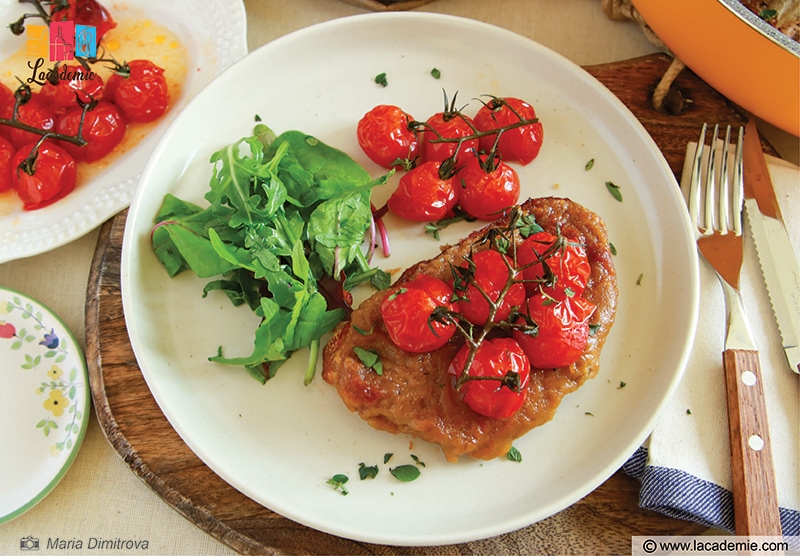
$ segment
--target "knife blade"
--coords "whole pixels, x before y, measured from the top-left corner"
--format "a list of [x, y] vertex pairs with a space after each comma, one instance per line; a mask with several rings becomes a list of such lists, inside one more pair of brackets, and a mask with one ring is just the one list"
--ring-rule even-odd
[[751, 119], [747, 125], [744, 137], [744, 150], [743, 165], [745, 206], [753, 239], [775, 318], [777, 322], [787, 362], [793, 372], [800, 374], [800, 265], [791, 245], [783, 220], [760, 141], [755, 121]]

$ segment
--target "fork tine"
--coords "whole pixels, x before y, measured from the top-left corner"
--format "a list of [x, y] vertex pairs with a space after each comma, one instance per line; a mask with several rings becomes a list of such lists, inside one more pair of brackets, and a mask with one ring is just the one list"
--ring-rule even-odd
[[729, 149], [731, 134], [731, 125], [726, 126], [724, 140], [720, 148], [721, 161], [720, 168], [718, 199], [718, 228], [722, 235], [726, 235], [730, 229], [735, 228], [738, 218], [738, 214], [730, 212], [729, 204], [730, 192], [730, 184], [728, 166], [730, 153]]
[[717, 178], [716, 173], [717, 167], [717, 163], [716, 159], [718, 155], [717, 142], [719, 131], [719, 125], [715, 124], [710, 141], [709, 154], [706, 167], [706, 177], [704, 185], [704, 225], [706, 233], [713, 233], [716, 224], [716, 229], [721, 230], [720, 221], [719, 217], [715, 223], [715, 199], [717, 192]]
[[700, 187], [702, 176], [702, 170], [701, 163], [707, 130], [707, 124], [704, 122], [696, 147], [693, 159], [688, 197], [688, 202], [691, 221], [693, 226], [700, 227], [699, 217], [700, 203]]
[[733, 203], [736, 215], [734, 219], [734, 233], [737, 235], [742, 235], [743, 210], [744, 198], [743, 159], [743, 147], [744, 127], [739, 126], [736, 148], [734, 158], [733, 182], [734, 180]]

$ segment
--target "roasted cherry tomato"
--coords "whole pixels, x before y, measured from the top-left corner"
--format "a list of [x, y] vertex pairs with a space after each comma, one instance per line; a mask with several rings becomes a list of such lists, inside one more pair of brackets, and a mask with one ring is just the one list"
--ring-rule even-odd
[[[13, 110], [15, 103], [14, 92], [12, 90], [0, 82], [0, 118], [11, 119], [13, 114]], [[8, 126], [0, 125], [0, 137], [4, 137], [8, 138], [10, 129]]]
[[46, 139], [39, 147], [31, 175], [19, 166], [30, 154], [37, 143], [27, 144], [17, 151], [12, 160], [11, 173], [12, 184], [23, 203], [24, 210], [33, 210], [50, 204], [61, 198], [73, 190], [76, 182], [76, 164], [73, 158], [65, 151]]
[[[537, 157], [543, 142], [543, 127], [541, 122], [537, 122], [510, 129], [505, 129], [498, 138], [497, 134], [492, 134], [481, 137], [480, 142], [480, 149], [488, 153], [494, 146], [497, 140], [497, 149], [505, 161], [518, 161], [524, 165], [529, 163]], [[536, 119], [535, 109], [525, 101], [511, 97], [502, 98], [494, 97], [479, 110], [474, 118], [474, 123], [478, 130], [482, 132], [496, 130], [526, 120]]]
[[538, 325], [538, 331], [528, 333], [521, 330], [515, 330], [512, 335], [522, 347], [528, 357], [532, 367], [543, 369], [564, 367], [573, 363], [584, 353], [589, 335], [589, 320], [597, 307], [582, 297], [567, 298], [562, 301], [556, 301], [544, 294], [537, 294], [527, 299], [524, 312], [532, 322]]
[[538, 232], [525, 239], [517, 250], [517, 266], [522, 269], [522, 273], [529, 296], [540, 291], [559, 301], [569, 297], [580, 296], [586, 287], [591, 268], [584, 248], [581, 244], [566, 237], [559, 238], [547, 232]]
[[482, 155], [466, 157], [465, 163], [456, 176], [459, 204], [464, 211], [471, 216], [486, 221], [492, 221], [508, 214], [511, 209], [519, 200], [520, 192], [520, 182], [518, 174], [513, 168], [497, 158]]
[[465, 140], [459, 147], [459, 142], [440, 142], [440, 139], [457, 139], [467, 137], [475, 134], [471, 118], [457, 111], [450, 110], [437, 113], [427, 119], [422, 136], [422, 160], [427, 161], [433, 161], [442, 162], [446, 159], [451, 157], [458, 151], [456, 159], [460, 161], [466, 159], [478, 150], [479, 144], [478, 139]]
[[419, 144], [418, 133], [408, 125], [415, 120], [399, 107], [392, 105], [377, 105], [363, 116], [357, 124], [357, 137], [359, 144], [366, 155], [374, 162], [387, 169], [395, 167], [407, 167], [418, 156]]
[[[110, 102], [102, 101], [86, 112], [82, 135], [87, 141], [87, 145], [79, 146], [62, 141], [58, 144], [78, 161], [92, 162], [98, 160], [112, 151], [122, 140], [125, 134], [126, 123], [118, 108]], [[83, 108], [73, 108], [59, 118], [56, 125], [56, 131], [61, 134], [71, 136], [77, 136], [83, 112]]]
[[96, 39], [98, 45], [105, 34], [110, 30], [116, 27], [116, 24], [108, 11], [100, 3], [95, 0], [70, 0], [67, 7], [61, 8], [58, 2], [51, 3], [51, 21], [73, 21], [77, 24], [96, 27]]
[[8, 191], [12, 188], [11, 173], [11, 167], [12, 159], [16, 151], [10, 141], [0, 135], [0, 192]]
[[[17, 113], [19, 121], [28, 125], [44, 130], [53, 130], [55, 123], [55, 116], [51, 110], [41, 99], [37, 93], [33, 93], [30, 99], [27, 103], [20, 105]], [[41, 135], [15, 128], [10, 128], [8, 131], [11, 141], [18, 150], [22, 146], [40, 139]]]
[[[456, 270], [457, 276], [454, 283], [454, 289], [458, 299], [455, 304], [456, 310], [468, 321], [479, 326], [485, 325], [490, 317], [490, 305], [486, 298], [487, 295], [496, 305], [509, 281], [510, 271], [514, 266], [510, 258], [493, 249], [475, 252], [471, 257], [472, 266], [466, 261]], [[495, 312], [492, 322], [499, 322], [507, 319], [513, 307], [521, 307], [525, 301], [525, 288], [522, 282], [514, 282], [507, 290]], [[514, 279], [518, 278], [515, 272]]]
[[168, 85], [163, 74], [164, 70], [147, 60], [133, 60], [127, 63], [130, 70], [129, 77], [124, 77], [115, 73], [110, 76], [106, 85], [106, 99], [114, 102], [124, 114], [129, 122], [147, 122], [152, 121], [164, 114], [168, 106], [169, 98]]
[[454, 323], [444, 322], [431, 317], [435, 309], [441, 308], [451, 311], [452, 288], [442, 280], [428, 275], [421, 275], [385, 297], [381, 305], [381, 314], [387, 331], [393, 343], [405, 351], [420, 353], [431, 351], [444, 345], [455, 333], [456, 327]]
[[405, 219], [423, 222], [435, 221], [454, 215], [454, 208], [457, 203], [456, 188], [453, 177], [447, 177], [439, 162], [427, 161], [405, 173], [400, 179], [397, 188], [388, 201], [388, 206], [391, 211]]
[[[462, 400], [474, 411], [486, 417], [503, 419], [513, 416], [521, 407], [526, 399], [530, 373], [530, 365], [524, 352], [516, 341], [510, 338], [498, 338], [490, 340], [485, 340], [479, 345], [468, 371], [469, 377], [479, 377], [479, 380], [467, 380], [461, 387]], [[469, 345], [464, 345], [453, 359], [448, 370], [450, 374], [455, 376], [457, 381], [464, 369], [469, 353]]]
[[40, 92], [43, 101], [48, 104], [53, 111], [58, 114], [62, 113], [68, 109], [78, 106], [78, 101], [88, 103], [94, 100], [98, 101], [103, 97], [104, 84], [103, 79], [92, 71], [87, 70], [78, 64], [71, 64], [58, 67], [58, 74], [65, 79], [59, 78], [57, 83], [46, 82]]

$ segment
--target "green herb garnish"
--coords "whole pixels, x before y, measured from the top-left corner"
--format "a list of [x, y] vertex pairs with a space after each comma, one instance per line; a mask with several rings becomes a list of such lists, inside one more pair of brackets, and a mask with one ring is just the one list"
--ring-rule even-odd
[[419, 469], [416, 465], [408, 464], [404, 464], [394, 468], [390, 468], [390, 472], [394, 477], [403, 482], [410, 482], [418, 478], [421, 473]]
[[328, 484], [334, 486], [334, 490], [339, 490], [343, 496], [349, 493], [345, 485], [349, 480], [349, 476], [342, 474], [337, 474], [325, 482]]
[[361, 480], [370, 479], [374, 479], [377, 475], [379, 470], [377, 465], [370, 466], [366, 466], [362, 461], [359, 465], [359, 475]]
[[440, 79], [441, 75], [441, 73], [439, 69], [434, 67], [435, 68], [432, 68], [430, 73], [432, 77], [436, 79]]
[[506, 456], [509, 461], [518, 462], [516, 463], [522, 462], [522, 455], [520, 451], [516, 447], [512, 446], [507, 453]]
[[592, 169], [594, 165], [596, 159], [592, 158], [585, 164], [585, 171], [588, 171]]
[[384, 87], [388, 86], [387, 76], [388, 75], [384, 72], [377, 74], [374, 79], [375, 83], [376, 83]]
[[377, 351], [364, 349], [358, 346], [354, 346], [354, 351], [362, 363], [368, 368], [372, 369], [379, 377], [383, 372], [381, 359], [379, 354]]
[[605, 182], [606, 187], [609, 192], [617, 201], [622, 202], [623, 200], [621, 191], [619, 186], [610, 181]]

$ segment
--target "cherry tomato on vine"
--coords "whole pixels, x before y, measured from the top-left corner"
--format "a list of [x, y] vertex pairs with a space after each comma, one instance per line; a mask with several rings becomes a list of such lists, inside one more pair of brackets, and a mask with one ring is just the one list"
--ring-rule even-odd
[[514, 330], [513, 335], [527, 355], [532, 367], [543, 369], [564, 367], [573, 363], [584, 353], [589, 335], [589, 320], [596, 308], [594, 304], [581, 297], [567, 298], [562, 301], [556, 301], [543, 294], [537, 294], [527, 299], [524, 312], [530, 320], [538, 325], [538, 332], [529, 334], [521, 330]]
[[404, 167], [418, 156], [419, 142], [418, 133], [409, 127], [410, 123], [414, 121], [413, 117], [395, 105], [377, 105], [365, 114], [359, 121], [357, 125], [357, 137], [359, 144], [366, 155], [374, 162], [385, 168]]
[[88, 70], [77, 64], [70, 64], [58, 68], [58, 73], [64, 75], [67, 79], [61, 79], [55, 84], [47, 81], [40, 91], [42, 98], [55, 113], [59, 114], [71, 108], [78, 106], [78, 101], [88, 103], [94, 100], [98, 101], [103, 97], [104, 84], [103, 79], [95, 73]]
[[456, 188], [453, 177], [444, 177], [440, 162], [427, 161], [403, 174], [399, 181], [397, 188], [390, 198], [387, 203], [390, 210], [405, 219], [422, 222], [436, 221], [453, 215], [455, 206], [458, 200], [456, 196]]
[[73, 21], [77, 24], [96, 27], [96, 39], [98, 45], [105, 34], [110, 30], [116, 27], [116, 24], [108, 11], [100, 3], [95, 0], [70, 0], [66, 8], [61, 8], [57, 2], [51, 3], [51, 21]]
[[0, 135], [0, 193], [12, 189], [11, 172], [11, 161], [16, 151], [10, 141]]
[[[125, 134], [126, 126], [125, 120], [118, 108], [110, 102], [102, 101], [86, 112], [82, 133], [83, 138], [87, 140], [87, 144], [80, 146], [62, 141], [58, 144], [78, 161], [92, 162], [98, 160], [112, 151], [122, 140]], [[56, 122], [56, 131], [61, 134], [71, 136], [77, 136], [83, 112], [83, 108], [73, 108], [61, 116]]]
[[76, 181], [76, 164], [73, 158], [65, 151], [46, 139], [39, 147], [32, 174], [28, 173], [18, 166], [29, 156], [36, 143], [27, 144], [17, 151], [12, 159], [11, 174], [12, 184], [23, 203], [24, 210], [33, 210], [50, 204], [63, 197], [74, 189]]
[[[509, 97], [504, 98], [494, 97], [479, 110], [474, 118], [474, 123], [478, 130], [482, 132], [494, 130], [514, 124], [524, 120], [536, 119], [536, 114], [534, 108], [526, 102], [517, 98]], [[497, 149], [505, 161], [517, 161], [524, 165], [529, 163], [537, 157], [543, 142], [543, 127], [540, 121], [519, 127], [505, 130], [501, 134], [497, 143]], [[497, 138], [496, 133], [480, 137], [480, 149], [488, 153], [493, 147]]]
[[528, 294], [532, 295], [540, 290], [559, 302], [568, 297], [580, 296], [586, 287], [591, 268], [584, 248], [580, 243], [565, 237], [559, 238], [547, 232], [538, 232], [525, 239], [517, 250], [517, 262], [522, 272]]
[[[11, 119], [15, 102], [14, 93], [4, 84], [0, 83], [0, 118]], [[8, 138], [10, 129], [8, 126], [0, 125], [0, 137], [4, 137]]]
[[[486, 298], [487, 295], [493, 303], [500, 303], [494, 315], [493, 322], [499, 322], [507, 319], [513, 307], [521, 307], [525, 301], [525, 288], [522, 282], [514, 282], [500, 300], [501, 294], [509, 282], [510, 271], [514, 265], [510, 258], [493, 249], [475, 252], [471, 257], [474, 268], [467, 262], [459, 266], [463, 271], [458, 273], [459, 277], [455, 281], [454, 289], [459, 298], [455, 303], [456, 310], [467, 320], [475, 325], [482, 326], [488, 322], [490, 314], [490, 305]], [[516, 272], [513, 277], [517, 280], [518, 276]], [[471, 279], [465, 276], [471, 275]]]
[[[30, 99], [27, 103], [20, 105], [17, 113], [19, 121], [28, 125], [44, 130], [53, 130], [55, 123], [55, 117], [52, 111], [41, 99], [37, 93], [33, 93]], [[29, 143], [37, 141], [42, 136], [31, 132], [15, 128], [9, 128], [8, 133], [11, 141], [17, 149]]]
[[129, 76], [125, 77], [115, 73], [110, 76], [106, 85], [106, 99], [114, 102], [130, 122], [148, 122], [156, 119], [165, 113], [169, 102], [169, 95], [167, 81], [163, 74], [164, 70], [147, 60], [132, 60], [126, 64], [130, 70]]
[[380, 309], [386, 329], [393, 343], [405, 351], [416, 353], [424, 353], [441, 347], [450, 340], [456, 329], [455, 324], [442, 322], [431, 317], [435, 309], [441, 308], [451, 311], [453, 306], [450, 301], [452, 294], [452, 288], [442, 280], [428, 275], [421, 275], [385, 297]]
[[[513, 416], [522, 406], [527, 396], [527, 391], [530, 375], [530, 364], [523, 350], [515, 340], [504, 337], [484, 340], [478, 347], [468, 371], [468, 377], [479, 377], [479, 380], [467, 380], [461, 387], [462, 400], [474, 411], [487, 417], [503, 419]], [[448, 370], [449, 374], [459, 377], [463, 371], [470, 351], [469, 345], [464, 345], [455, 356]]]
[[512, 167], [495, 157], [490, 158], [486, 155], [468, 156], [464, 165], [457, 174], [459, 205], [469, 215], [484, 221], [492, 221], [506, 215], [519, 199], [520, 193], [520, 180], [518, 174]]
[[457, 111], [446, 110], [435, 114], [426, 121], [422, 135], [422, 160], [427, 161], [433, 161], [442, 162], [446, 159], [451, 157], [458, 151], [457, 161], [462, 161], [478, 150], [479, 142], [477, 138], [465, 140], [460, 146], [458, 142], [439, 142], [440, 138], [455, 139], [467, 137], [475, 134], [471, 118]]

